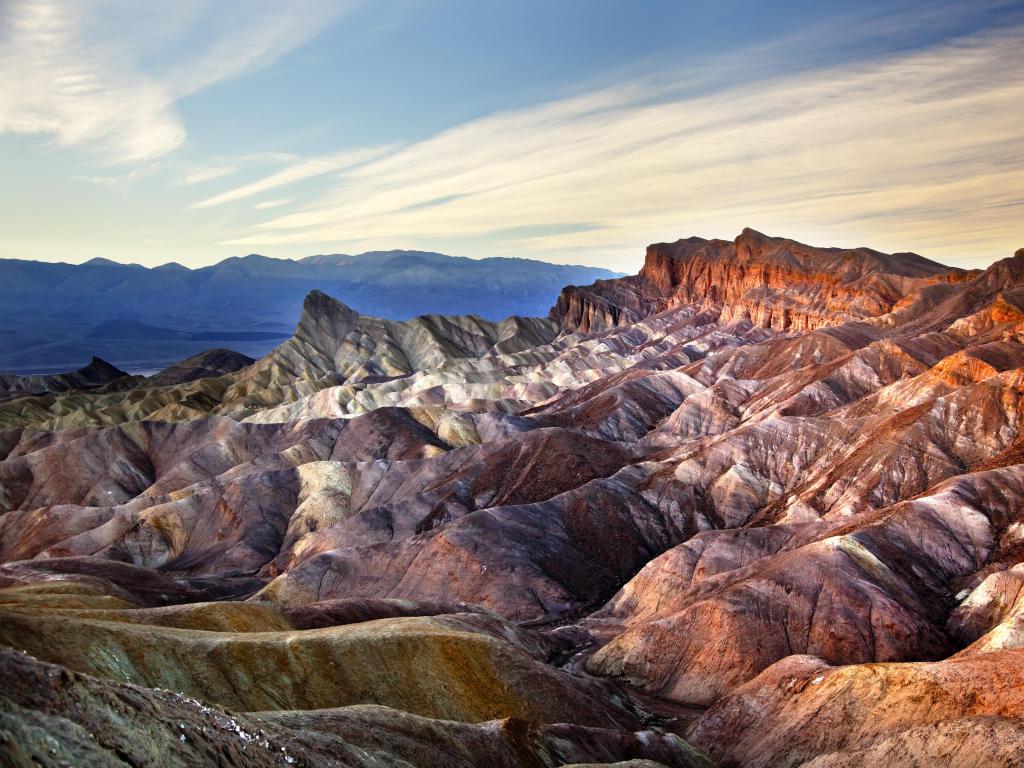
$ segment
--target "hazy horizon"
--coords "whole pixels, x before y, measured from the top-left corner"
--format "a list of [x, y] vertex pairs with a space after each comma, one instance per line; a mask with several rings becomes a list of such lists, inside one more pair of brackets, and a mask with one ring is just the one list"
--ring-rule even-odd
[[[137, 266], [149, 270], [175, 265], [192, 271], [211, 267], [233, 259], [256, 257], [295, 262], [324, 257], [341, 257], [356, 258], [395, 253], [416, 253], [438, 255], [454, 259], [467, 259], [478, 261], [493, 259], [513, 260], [518, 259], [545, 263], [555, 266], [591, 266], [622, 275], [636, 274], [642, 265], [645, 246], [640, 246], [635, 261], [629, 259], [630, 268], [592, 264], [588, 265], [583, 262], [553, 261], [533, 256], [492, 256], [484, 254], [469, 255], [454, 253], [444, 253], [418, 248], [376, 248], [358, 253], [322, 252], [292, 255], [278, 255], [273, 253], [253, 251], [245, 253], [240, 252], [200, 261], [190, 265], [174, 260], [151, 264], [101, 256], [96, 256], [86, 259], [28, 259], [16, 257], [0, 256], [0, 261], [32, 261], [72, 266], [83, 265], [92, 262], [108, 262], [123, 266]], [[805, 243], [812, 246], [850, 250], [861, 248], [877, 250], [866, 244]], [[934, 259], [913, 251], [899, 253], [917, 254], [942, 265], [955, 267], [959, 265], [940, 259]], [[983, 266], [962, 267], [966, 269], [981, 269], [1002, 258], [1013, 256], [1012, 251], [1005, 256], [994, 258]], [[730, 241], [733, 237], [709, 238]], [[694, 235], [685, 235], [673, 240], [681, 240]]]
[[[499, 256], [450, 254], [414, 248], [378, 248], [358, 253], [321, 252], [290, 256], [283, 256], [260, 252], [236, 253], [219, 257], [215, 260], [205, 261], [189, 266], [178, 261], [167, 261], [156, 264], [144, 264], [137, 261], [130, 261], [99, 256], [95, 256], [88, 259], [63, 259], [47, 260], [0, 256], [0, 261], [33, 261], [41, 263], [62, 264], [70, 266], [79, 266], [94, 262], [108, 262], [124, 266], [134, 266], [151, 269], [175, 265], [191, 270], [203, 269], [234, 259], [257, 257], [286, 261], [301, 262], [308, 259], [328, 257], [362, 258], [367, 256], [401, 253], [438, 255], [453, 259], [470, 259], [476, 261], [491, 259], [513, 260], [518, 259], [540, 262], [556, 266], [587, 266], [587, 265], [548, 261], [524, 256]], [[595, 267], [613, 272], [619, 271], [606, 267]]]

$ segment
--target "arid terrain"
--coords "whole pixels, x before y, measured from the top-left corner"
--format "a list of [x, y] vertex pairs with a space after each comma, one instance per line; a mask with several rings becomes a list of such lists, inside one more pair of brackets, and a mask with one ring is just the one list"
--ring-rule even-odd
[[100, 361], [67, 375], [0, 378], [0, 759], [6, 765], [542, 766], [616, 764], [627, 766], [1018, 766], [1024, 755], [1024, 248], [984, 270], [956, 270], [912, 254], [821, 248], [745, 230], [733, 241], [693, 238], [649, 246], [639, 275], [565, 288], [547, 318], [425, 315], [401, 322], [362, 315], [318, 290], [308, 295], [293, 335], [259, 361], [216, 349], [145, 379]]
[[545, 313], [564, 284], [619, 277], [623, 274], [591, 267], [550, 264], [526, 259], [488, 258], [475, 260], [422, 251], [382, 251], [353, 255], [315, 255], [296, 260], [250, 254], [192, 270], [174, 261], [150, 268], [97, 257], [79, 265], [0, 257], [0, 371], [35, 374], [62, 371], [94, 356], [136, 373], [160, 370], [170, 363], [223, 344], [252, 357], [261, 357], [290, 335], [306, 294], [314, 288], [341, 297], [363, 313], [405, 319], [429, 312], [476, 313], [488, 318]]

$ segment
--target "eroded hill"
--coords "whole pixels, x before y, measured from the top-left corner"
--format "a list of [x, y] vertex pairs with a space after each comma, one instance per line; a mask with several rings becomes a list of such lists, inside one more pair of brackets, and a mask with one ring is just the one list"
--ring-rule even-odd
[[[1018, 626], [1024, 499], [1021, 399], [1024, 392], [1024, 250], [982, 272], [964, 273], [909, 254], [816, 248], [746, 230], [733, 242], [694, 238], [650, 247], [640, 275], [566, 289], [548, 318], [489, 322], [473, 317], [426, 316], [399, 323], [363, 316], [320, 293], [309, 295], [296, 333], [264, 359], [233, 373], [123, 391], [55, 393], [0, 402], [0, 547], [5, 643], [39, 659], [5, 656], [4, 668], [74, 670], [76, 696], [153, 696], [123, 683], [179, 691], [209, 707], [248, 711], [248, 725], [313, 764], [324, 749], [337, 756], [372, 732], [381, 750], [418, 750], [412, 764], [459, 764], [451, 753], [477, 743], [511, 765], [649, 758], [670, 765], [701, 764], [682, 736], [722, 765], [968, 765], [980, 753], [996, 766], [1024, 760], [1017, 678], [1024, 668], [1024, 635]], [[26, 690], [17, 701], [19, 724], [55, 716], [81, 723], [85, 704]], [[403, 721], [363, 706], [372, 704], [408, 712]]]

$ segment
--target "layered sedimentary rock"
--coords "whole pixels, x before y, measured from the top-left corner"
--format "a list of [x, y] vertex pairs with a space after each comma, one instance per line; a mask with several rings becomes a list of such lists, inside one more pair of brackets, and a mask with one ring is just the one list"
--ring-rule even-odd
[[495, 321], [514, 315], [544, 315], [564, 284], [620, 276], [601, 268], [553, 264], [521, 258], [469, 259], [428, 252], [399, 250], [371, 252], [359, 255], [327, 254], [296, 260], [250, 254], [193, 270], [174, 262], [151, 268], [99, 258], [75, 264], [0, 258], [0, 306], [4, 309], [0, 354], [0, 370], [67, 370], [94, 355], [115, 361], [124, 369], [151, 369], [204, 352], [212, 343], [224, 344], [254, 357], [264, 356], [287, 336], [302, 308], [303, 297], [315, 288], [342, 299], [365, 314], [402, 320], [429, 313], [478, 314]]
[[626, 755], [653, 759], [651, 764], [688, 768], [703, 768], [712, 764], [678, 737], [645, 730], [630, 732], [565, 724], [537, 724], [511, 717], [473, 724], [419, 716], [382, 706], [362, 705], [306, 711], [231, 712], [167, 689], [151, 689], [74, 672], [9, 650], [0, 650], [0, 677], [5, 697], [0, 719], [5, 738], [0, 748], [7, 766], [55, 766], [68, 764], [193, 766], [200, 765], [294, 766], [299, 765], [366, 767], [402, 765], [444, 768], [486, 764], [500, 767], [608, 763]]
[[551, 313], [565, 328], [594, 331], [626, 324], [671, 307], [686, 304], [700, 304], [719, 308], [721, 320], [747, 319], [756, 324], [781, 330], [807, 330], [851, 320], [880, 316], [890, 311], [897, 302], [931, 284], [965, 279], [964, 273], [929, 261], [915, 254], [885, 254], [869, 249], [816, 248], [786, 239], [769, 237], [747, 228], [733, 242], [695, 237], [648, 246], [643, 270], [634, 278], [599, 281], [588, 287], [568, 287]]
[[63, 392], [101, 389], [118, 383], [137, 384], [139, 379], [133, 379], [128, 373], [97, 357], [93, 357], [88, 365], [67, 373], [20, 375], [0, 373], [0, 401], [29, 396]]
[[936, 663], [879, 664], [832, 667], [813, 657], [793, 655], [769, 668], [757, 678], [715, 704], [701, 719], [690, 736], [723, 766], [833, 766], [893, 764], [897, 765], [1010, 766], [1019, 764], [1024, 746], [1020, 696], [1022, 651], [1016, 650]]
[[[950, 269], [910, 254], [816, 248], [746, 230], [734, 242], [694, 239], [650, 247], [643, 271], [634, 277], [566, 289], [549, 317], [492, 323], [469, 317], [424, 317], [403, 323], [367, 318], [321, 294], [310, 295], [295, 335], [266, 358], [238, 371], [181, 384], [22, 398], [0, 405], [0, 572], [3, 642], [78, 673], [185, 692], [212, 707], [289, 710], [262, 721], [350, 740], [378, 705], [404, 710], [402, 748], [417, 756], [425, 738], [449, 757], [471, 742], [507, 761], [514, 728], [481, 737], [481, 721], [515, 716], [530, 735], [526, 761], [690, 760], [633, 734], [645, 723], [687, 738], [724, 765], [968, 764], [973, 750], [1009, 766], [1024, 757], [1013, 678], [1024, 633], [1024, 434], [1024, 250], [976, 274]], [[557, 721], [575, 735], [593, 727], [597, 752], [548, 752]], [[319, 679], [345, 658], [360, 659], [358, 673]], [[259, 658], [287, 671], [278, 682], [260, 677]], [[874, 726], [843, 725], [850, 711]]]
[[[168, 385], [161, 376], [132, 390], [96, 396], [84, 393], [16, 399], [0, 407], [0, 427], [38, 426], [60, 429], [77, 426], [110, 425], [139, 420], [178, 421], [219, 414], [238, 419], [256, 415], [265, 408], [291, 402], [336, 385], [347, 385], [340, 415], [351, 415], [387, 403], [363, 402], [360, 396], [367, 386], [400, 382], [379, 388], [384, 392], [412, 385], [401, 381], [415, 373], [433, 372], [450, 364], [464, 364], [471, 372], [475, 359], [487, 356], [501, 360], [501, 367], [509, 367], [517, 354], [543, 359], [554, 354], [533, 351], [555, 338], [555, 325], [551, 320], [513, 317], [497, 323], [475, 317], [422, 316], [403, 323], [364, 316], [317, 290], [308, 295], [294, 335], [256, 363], [224, 375], [194, 379], [170, 370]], [[476, 399], [461, 386], [454, 399], [499, 401], [496, 385], [483, 388]], [[449, 377], [453, 383], [472, 385], [465, 374]], [[515, 394], [514, 384], [505, 381], [503, 388]]]
[[218, 348], [205, 351], [180, 361], [147, 378], [145, 383], [147, 387], [177, 385], [205, 378], [215, 377], [235, 372], [252, 364], [255, 360], [243, 354], [227, 349]]

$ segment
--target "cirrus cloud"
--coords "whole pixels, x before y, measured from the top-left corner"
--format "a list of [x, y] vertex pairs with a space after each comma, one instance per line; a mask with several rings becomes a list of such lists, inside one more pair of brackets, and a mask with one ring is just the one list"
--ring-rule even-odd
[[[316, 0], [298, 0], [285, 6], [265, 0], [244, 3], [203, 0], [170, 6], [89, 0], [9, 0], [0, 6], [0, 109], [0, 132], [49, 136], [58, 147], [87, 147], [105, 161], [116, 163], [148, 161], [165, 155], [185, 142], [187, 130], [174, 105], [180, 99], [212, 84], [265, 67], [287, 52], [303, 44], [346, 11], [351, 4]], [[148, 53], [175, 42], [177, 55], [159, 70], [149, 70], [142, 64]], [[199, 27], [216, 29], [213, 39], [185, 45], [180, 42]], [[209, 22], [211, 16], [221, 20], [220, 27]]]
[[749, 223], [819, 240], [875, 244], [895, 250], [917, 248], [954, 261], [972, 256], [989, 259], [1010, 252], [1020, 232], [1024, 179], [1024, 29], [1013, 28], [871, 63], [860, 63], [741, 86], [703, 96], [677, 98], [677, 84], [634, 82], [468, 122], [338, 174], [333, 190], [305, 208], [260, 223], [258, 230], [228, 242], [247, 245], [330, 244], [356, 247], [407, 241], [425, 247], [458, 239], [485, 239], [493, 251], [523, 253], [561, 259], [581, 256], [611, 259], [643, 243], [691, 233], [730, 235]]

